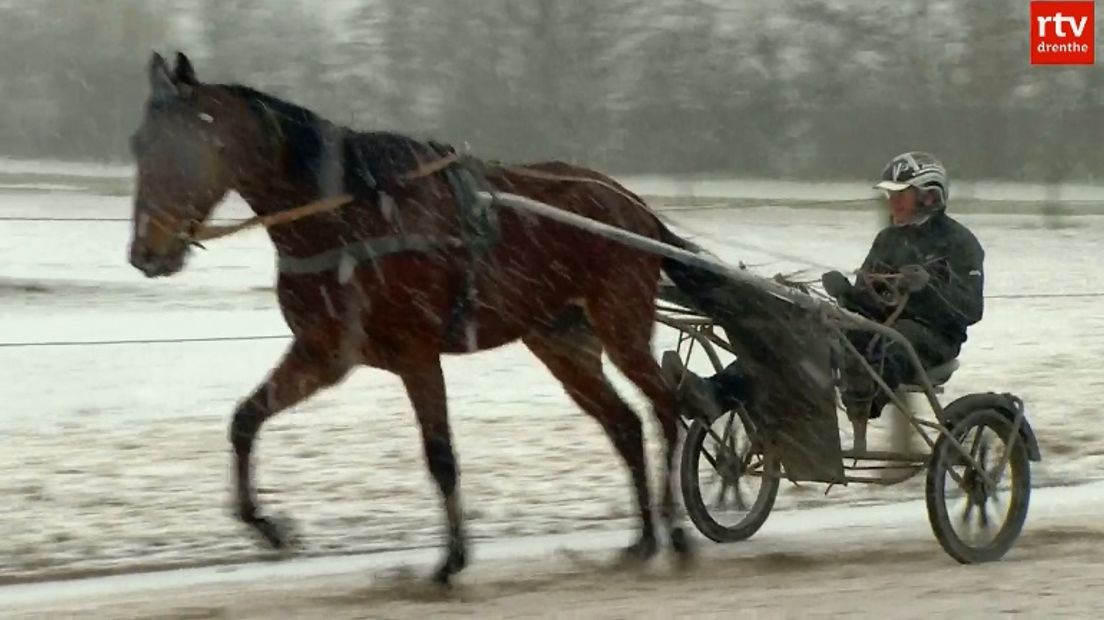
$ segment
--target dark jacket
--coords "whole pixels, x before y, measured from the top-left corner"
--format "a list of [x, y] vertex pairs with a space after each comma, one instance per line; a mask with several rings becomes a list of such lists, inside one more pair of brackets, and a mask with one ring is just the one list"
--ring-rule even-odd
[[[966, 341], [966, 328], [980, 321], [983, 315], [984, 251], [972, 231], [939, 210], [923, 223], [909, 226], [888, 226], [877, 235], [861, 269], [872, 273], [895, 273], [904, 265], [919, 264], [931, 274], [929, 284], [922, 291], [911, 293], [900, 318], [912, 320], [929, 327], [953, 342], [960, 344]], [[860, 292], [861, 275], [856, 280], [856, 287], [844, 302], [858, 310], [885, 313]]]

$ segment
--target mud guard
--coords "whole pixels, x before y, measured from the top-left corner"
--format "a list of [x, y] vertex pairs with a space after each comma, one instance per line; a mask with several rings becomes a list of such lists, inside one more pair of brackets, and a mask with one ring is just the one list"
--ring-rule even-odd
[[[964, 395], [953, 401], [944, 407], [944, 412], [950, 427], [954, 426], [971, 413], [980, 409], [992, 409], [1004, 415], [1010, 422], [1014, 422], [1018, 410], [1022, 408], [1022, 402], [1012, 394], [988, 392]], [[1038, 442], [1025, 414], [1021, 422], [1019, 432], [1025, 443], [1028, 455], [1030, 461], [1037, 462], [1041, 461], [1041, 454]]]

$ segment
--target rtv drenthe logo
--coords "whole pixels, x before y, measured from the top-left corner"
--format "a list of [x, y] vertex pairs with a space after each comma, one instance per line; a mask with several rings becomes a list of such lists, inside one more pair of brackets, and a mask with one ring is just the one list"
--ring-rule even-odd
[[1034, 65], [1045, 64], [1056, 65], [1094, 65], [1095, 59], [1094, 0], [1033, 0], [1030, 4], [1030, 62]]

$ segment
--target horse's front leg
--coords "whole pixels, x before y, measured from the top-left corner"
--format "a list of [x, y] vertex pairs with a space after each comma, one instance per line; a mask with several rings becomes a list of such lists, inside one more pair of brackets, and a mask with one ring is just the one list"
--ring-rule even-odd
[[288, 533], [270, 519], [259, 514], [253, 488], [251, 472], [251, 455], [255, 438], [264, 422], [272, 416], [305, 400], [317, 392], [338, 382], [348, 371], [348, 366], [335, 363], [332, 357], [312, 350], [297, 340], [292, 343], [277, 366], [251, 396], [240, 403], [235, 412], [230, 427], [230, 439], [234, 449], [238, 516], [245, 523], [253, 527], [272, 548], [282, 549], [289, 545]]
[[459, 471], [452, 446], [450, 425], [448, 419], [446, 390], [439, 357], [399, 372], [420, 425], [427, 467], [439, 487], [447, 518], [448, 545], [445, 557], [435, 574], [435, 581], [447, 585], [451, 576], [461, 571], [467, 564], [467, 546], [463, 528], [462, 506], [458, 486]]

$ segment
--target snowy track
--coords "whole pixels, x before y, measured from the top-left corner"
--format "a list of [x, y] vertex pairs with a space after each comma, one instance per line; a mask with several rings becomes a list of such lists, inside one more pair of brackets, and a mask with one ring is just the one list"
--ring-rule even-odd
[[942, 553], [927, 526], [922, 501], [872, 507], [832, 507], [777, 514], [751, 542], [722, 546], [700, 541], [698, 564], [683, 573], [662, 557], [639, 572], [611, 569], [608, 564], [619, 546], [632, 538], [630, 532], [507, 540], [475, 546], [475, 562], [449, 594], [429, 585], [426, 575], [438, 558], [437, 549], [148, 574], [0, 588], [0, 609], [8, 619], [68, 615], [107, 618], [230, 618], [309, 617], [344, 618], [459, 617], [568, 617], [613, 618], [726, 617], [801, 618], [860, 614], [872, 617], [915, 618], [964, 613], [972, 617], [1092, 617], [1104, 612], [1104, 574], [1098, 561], [1104, 529], [1097, 518], [1104, 509], [1104, 484], [1036, 490], [1030, 521], [1016, 548], [1002, 562], [962, 567]]
[[[285, 345], [279, 339], [235, 342], [124, 344], [108, 346], [0, 347], [0, 425], [0, 495], [6, 507], [0, 514], [0, 583], [204, 563], [248, 562], [265, 557], [229, 514], [227, 423], [234, 404], [262, 378]], [[1104, 459], [1104, 431], [1096, 401], [1104, 383], [1097, 369], [1104, 350], [1104, 317], [1096, 297], [1007, 297], [1011, 295], [1099, 292], [1096, 261], [1076, 258], [1100, 255], [1104, 217], [1072, 218], [1072, 228], [1046, 230], [1031, 216], [963, 216], [987, 248], [987, 317], [970, 334], [959, 371], [948, 386], [948, 399], [969, 390], [1012, 390], [1024, 397], [1045, 458], [1032, 472], [1037, 486], [1099, 478]], [[125, 264], [126, 223], [0, 222], [0, 343], [87, 340], [129, 340], [285, 334], [270, 291], [274, 260], [263, 234], [250, 233], [214, 243], [173, 280], [146, 281]], [[622, 532], [634, 522], [626, 475], [604, 436], [572, 406], [553, 379], [519, 346], [447, 360], [445, 368], [477, 570], [488, 570], [489, 541], [561, 534], [575, 536]], [[417, 431], [397, 379], [364, 369], [338, 387], [273, 420], [260, 435], [258, 481], [265, 509], [297, 518], [308, 554], [359, 553], [406, 547], [434, 548], [413, 563], [432, 564], [440, 537], [441, 511], [423, 465]], [[690, 231], [708, 231], [713, 237], [697, 239], [731, 263], [742, 260], [763, 274], [807, 267], [740, 247], [742, 241], [845, 269], [861, 261], [876, 228], [871, 214], [834, 211], [751, 209], [673, 214]], [[774, 542], [772, 527], [809, 514], [785, 508], [885, 503], [922, 497], [921, 479], [893, 488], [835, 488], [825, 499], [822, 486], [783, 487], [777, 510], [762, 533]], [[0, 215], [33, 216], [127, 217], [128, 199], [63, 194], [0, 194]], [[927, 529], [922, 507], [909, 509], [910, 548], [933, 575], [952, 570]], [[755, 545], [729, 552], [715, 579], [766, 584], [738, 559], [771, 552], [757, 536]], [[615, 373], [617, 387], [644, 415], [654, 467], [659, 441], [639, 395]], [[1022, 558], [1046, 563], [1045, 545], [1032, 543], [1033, 504]], [[672, 346], [674, 333], [660, 329], [656, 350]], [[671, 583], [673, 599], [686, 599], [689, 584]], [[1054, 549], [1086, 553], [1060, 536]], [[882, 508], [861, 506], [848, 513], [859, 519]], [[898, 548], [884, 541], [874, 546], [897, 554]], [[841, 550], [811, 551], [814, 560]], [[239, 216], [239, 204], [219, 215]], [[809, 542], [837, 536], [818, 532]], [[583, 586], [593, 578], [567, 577]]]

